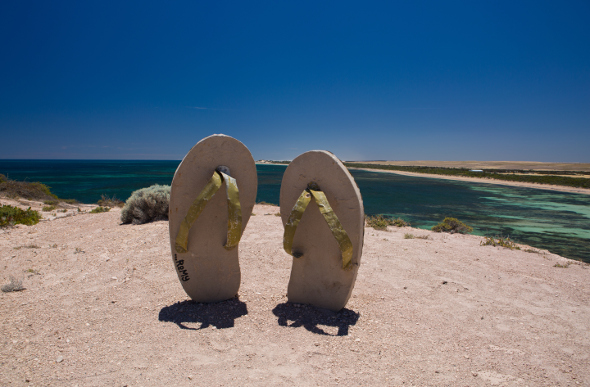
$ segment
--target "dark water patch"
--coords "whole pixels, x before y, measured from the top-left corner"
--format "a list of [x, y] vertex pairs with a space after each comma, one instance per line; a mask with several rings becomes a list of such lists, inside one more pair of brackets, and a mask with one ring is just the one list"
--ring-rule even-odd
[[263, 201], [269, 203], [279, 205], [280, 190], [283, 174], [287, 166], [279, 165], [257, 165], [258, 183], [257, 202]]

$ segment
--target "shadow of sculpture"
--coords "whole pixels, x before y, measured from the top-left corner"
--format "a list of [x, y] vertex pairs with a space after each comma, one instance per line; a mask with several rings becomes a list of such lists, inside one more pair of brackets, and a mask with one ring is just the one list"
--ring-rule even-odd
[[[241, 301], [236, 297], [228, 300], [214, 303], [197, 303], [191, 300], [182, 301], [162, 308], [159, 314], [159, 321], [172, 322], [178, 325], [178, 328], [194, 330], [207, 328], [214, 325], [217, 329], [221, 329], [234, 327], [235, 320], [240, 317], [248, 314], [247, 307], [245, 303]], [[201, 323], [200, 328], [191, 328], [185, 325], [187, 323], [195, 323], [197, 322]]]
[[272, 311], [278, 318], [278, 323], [280, 326], [297, 327], [303, 327], [309, 331], [317, 334], [326, 335], [333, 335], [323, 330], [320, 325], [331, 327], [337, 327], [338, 331], [335, 336], [343, 336], [348, 335], [349, 326], [356, 324], [360, 316], [359, 314], [351, 310], [345, 308], [336, 313], [326, 309], [317, 308], [313, 306], [301, 304], [296, 304], [287, 302], [276, 306]]

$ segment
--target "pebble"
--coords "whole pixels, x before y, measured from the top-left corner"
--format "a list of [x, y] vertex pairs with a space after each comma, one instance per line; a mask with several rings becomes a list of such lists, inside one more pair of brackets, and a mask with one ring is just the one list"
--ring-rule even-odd
[[63, 357], [62, 356], [58, 356], [56, 360], [57, 363], [61, 363], [63, 361]]

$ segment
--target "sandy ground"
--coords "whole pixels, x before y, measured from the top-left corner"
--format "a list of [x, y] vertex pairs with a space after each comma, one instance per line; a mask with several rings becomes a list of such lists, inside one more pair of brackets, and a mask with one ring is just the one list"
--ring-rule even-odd
[[366, 163], [387, 165], [408, 166], [426, 166], [433, 167], [456, 168], [483, 169], [505, 169], [528, 170], [559, 171], [575, 171], [590, 172], [590, 163], [560, 163], [521, 161], [444, 161], [420, 160], [418, 161], [357, 161], [360, 163]]
[[466, 177], [458, 176], [454, 176], [420, 173], [377, 169], [363, 168], [348, 168], [351, 169], [357, 169], [374, 172], [385, 173], [392, 173], [407, 176], [442, 179], [449, 180], [473, 182], [499, 185], [514, 186], [564, 192], [576, 193], [590, 195], [590, 189], [554, 185], [520, 182], [504, 181], [495, 179]]
[[[1, 321], [0, 386], [95, 386], [282, 385], [549, 386], [590, 385], [590, 267], [544, 251], [529, 252], [480, 245], [481, 237], [443, 234], [410, 228], [366, 229], [364, 254], [353, 296], [345, 309], [336, 313], [286, 303], [285, 296], [292, 258], [282, 251], [282, 227], [277, 207], [257, 205], [239, 248], [242, 277], [239, 298], [211, 305], [190, 303], [178, 280], [170, 256], [167, 221], [136, 226], [119, 224], [120, 209], [100, 214], [81, 213], [0, 231], [0, 282], [6, 283], [10, 274], [23, 279], [26, 290], [0, 294]], [[404, 239], [409, 233], [428, 239]]]

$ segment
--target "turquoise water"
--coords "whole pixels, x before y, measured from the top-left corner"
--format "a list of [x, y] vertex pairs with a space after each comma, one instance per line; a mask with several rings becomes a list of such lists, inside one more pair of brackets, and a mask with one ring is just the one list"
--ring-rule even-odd
[[489, 236], [509, 236], [512, 240], [540, 248], [544, 248], [566, 257], [590, 262], [590, 196], [586, 195], [526, 188], [416, 177], [408, 177], [394, 174], [353, 171], [353, 175], [361, 190], [367, 214], [381, 213], [403, 218], [415, 227], [429, 229], [447, 216], [456, 217], [474, 228], [474, 234]]
[[[525, 188], [417, 177], [411, 177], [385, 173], [358, 171], [351, 171], [362, 193], [366, 213], [372, 215], [380, 213], [403, 218], [415, 227], [428, 229], [447, 216], [455, 217], [474, 227], [474, 234], [492, 236], [509, 236], [515, 241], [546, 249], [567, 257], [590, 262], [590, 196], [585, 195]], [[179, 161], [146, 161], [0, 160], [0, 172], [15, 180], [39, 181], [51, 187], [52, 192], [62, 198], [72, 198], [84, 203], [95, 203], [103, 194], [125, 200], [134, 190], [154, 184], [170, 184]], [[257, 200], [278, 204], [281, 181], [285, 166], [257, 165], [259, 183]]]

